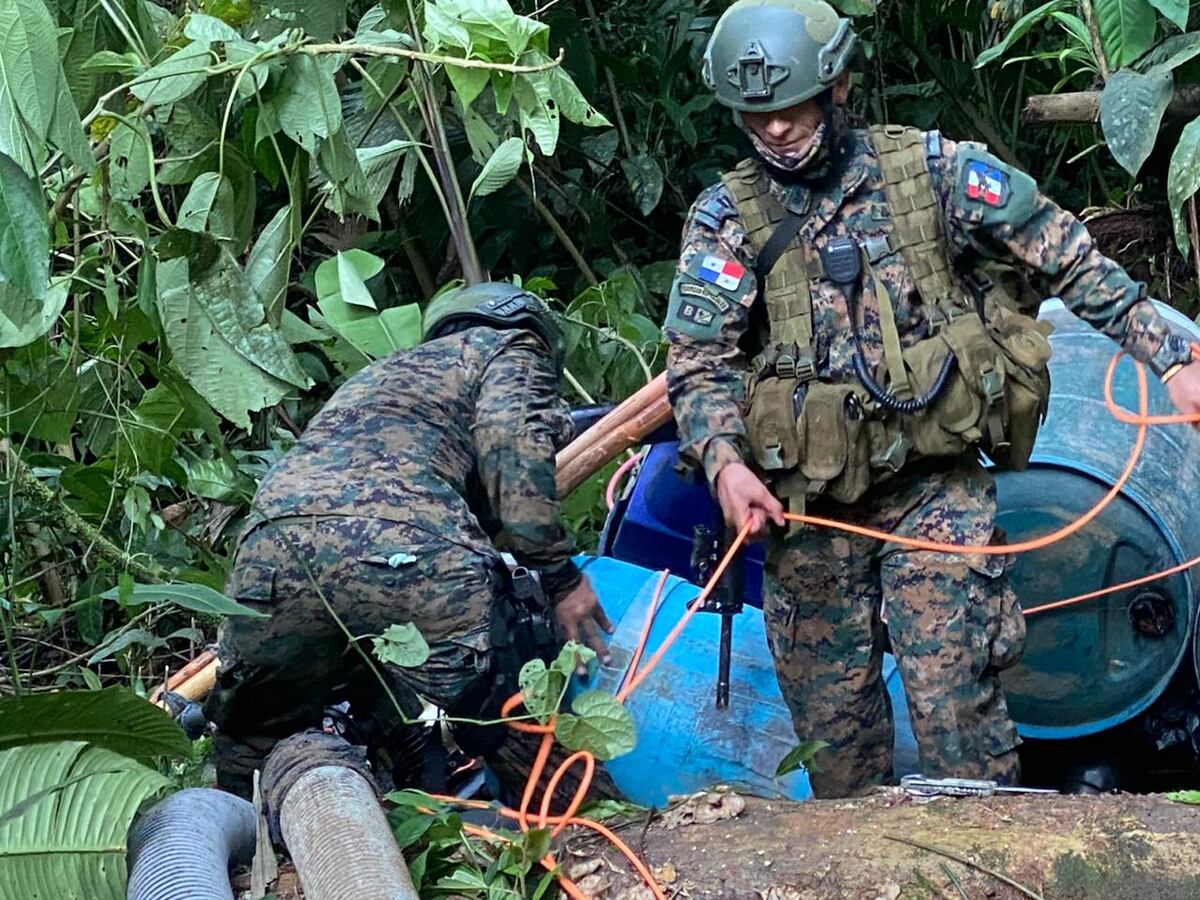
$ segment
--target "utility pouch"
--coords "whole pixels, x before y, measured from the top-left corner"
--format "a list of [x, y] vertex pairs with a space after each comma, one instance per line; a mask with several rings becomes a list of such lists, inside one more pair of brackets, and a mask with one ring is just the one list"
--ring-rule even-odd
[[823, 493], [842, 503], [854, 502], [864, 494], [871, 481], [870, 463], [872, 444], [864, 409], [854, 386], [847, 384], [830, 384], [815, 382], [808, 386], [796, 423], [796, 430], [800, 452], [800, 471], [809, 482], [808, 493], [812, 495]]
[[973, 338], [977, 337], [990, 344], [978, 318], [971, 313], [959, 317], [946, 325], [934, 336], [921, 341], [903, 351], [903, 356], [914, 395], [923, 395], [932, 389], [947, 358], [953, 355], [957, 361], [956, 367], [935, 401], [923, 410], [901, 417], [904, 434], [917, 456], [957, 456], [983, 438], [979, 426], [983, 413], [984, 403], [979, 391], [964, 376], [963, 365], [970, 366], [978, 354]]
[[749, 442], [756, 462], [764, 473], [773, 473], [794, 469], [800, 463], [800, 444], [797, 436], [795, 398], [801, 383], [796, 377], [768, 376], [752, 379], [748, 392], [748, 412], [745, 418]]
[[1027, 466], [1040, 425], [1046, 413], [1051, 384], [1048, 366], [1051, 355], [1051, 348], [1048, 338], [1053, 326], [1048, 322], [1038, 321], [999, 305], [989, 311], [988, 324], [990, 335], [1002, 352], [1008, 365], [1005, 392], [1007, 447], [991, 451], [992, 460], [1010, 469], [1021, 470]]

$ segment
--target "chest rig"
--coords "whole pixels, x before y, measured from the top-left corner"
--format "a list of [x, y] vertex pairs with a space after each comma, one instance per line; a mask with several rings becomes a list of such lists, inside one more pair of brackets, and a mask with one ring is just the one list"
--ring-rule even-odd
[[[957, 274], [943, 225], [941, 204], [928, 167], [925, 135], [913, 128], [875, 126], [867, 135], [878, 157], [891, 226], [883, 236], [853, 242], [878, 303], [883, 360], [872, 372], [858, 351], [855, 376], [838, 381], [818, 379], [812, 299], [830, 268], [810, 241], [797, 238], [814, 217], [811, 207], [823, 198], [806, 194], [801, 208], [786, 194], [784, 202], [772, 194], [769, 179], [754, 160], [745, 161], [722, 179], [736, 203], [750, 246], [760, 248], [754, 266], [767, 319], [767, 335], [751, 366], [745, 421], [756, 463], [794, 513], [802, 510], [806, 499], [821, 495], [846, 503], [854, 502], [874, 483], [884, 480], [917, 459], [955, 456], [981, 449], [997, 463], [1018, 469], [1026, 466], [1049, 396], [1049, 326], [1016, 312], [1014, 300], [979, 271]], [[899, 252], [918, 293], [927, 336], [904, 348], [889, 292], [872, 271], [870, 263]], [[855, 306], [847, 294], [852, 328], [857, 328]]]

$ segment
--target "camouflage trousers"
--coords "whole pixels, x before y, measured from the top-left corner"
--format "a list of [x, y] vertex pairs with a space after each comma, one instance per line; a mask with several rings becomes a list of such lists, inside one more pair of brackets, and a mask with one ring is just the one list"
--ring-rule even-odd
[[[893, 721], [889, 697], [882, 676], [882, 657], [889, 644], [903, 681], [924, 775], [976, 777], [1011, 783], [1018, 779], [1017, 737], [999, 681], [999, 671], [1017, 661], [1024, 641], [1025, 622], [1004, 571], [1005, 556], [957, 555], [911, 550], [835, 531], [807, 528], [770, 546], [763, 608], [779, 682], [800, 741], [823, 740], [831, 745], [816, 756], [811, 782], [816, 797], [850, 796], [893, 779]], [[810, 512], [899, 535], [954, 544], [986, 544], [994, 540], [995, 486], [991, 476], [972, 460], [903, 475], [878, 487], [854, 505], [810, 505]]]
[[504, 584], [493, 560], [443, 538], [406, 525], [366, 517], [306, 517], [268, 521], [246, 534], [239, 547], [227, 590], [238, 602], [271, 614], [270, 618], [229, 618], [222, 626], [219, 645], [220, 669], [216, 687], [205, 705], [206, 716], [219, 727], [215, 747], [218, 782], [226, 789], [248, 796], [253, 772], [277, 741], [305, 728], [321, 726], [326, 706], [348, 699], [355, 719], [370, 718], [383, 736], [403, 726], [391, 698], [326, 607], [326, 601], [368, 654], [372, 637], [393, 624], [414, 623], [431, 647], [428, 661], [415, 669], [375, 663], [408, 717], [421, 712], [417, 695], [451, 712], [467, 705], [463, 716], [480, 716], [479, 702], [490, 691], [493, 656], [493, 619]]

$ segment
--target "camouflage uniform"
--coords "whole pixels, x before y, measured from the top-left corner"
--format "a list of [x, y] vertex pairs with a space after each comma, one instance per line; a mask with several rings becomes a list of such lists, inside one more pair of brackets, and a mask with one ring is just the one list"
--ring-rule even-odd
[[418, 695], [453, 713], [477, 718], [491, 691], [497, 646], [506, 637], [497, 611], [507, 600], [500, 552], [511, 552], [521, 564], [538, 570], [550, 604], [565, 596], [583, 577], [571, 559], [573, 539], [559, 522], [554, 455], [570, 434], [569, 409], [558, 394], [555, 368], [541, 341], [528, 331], [473, 327], [378, 361], [349, 379], [312, 421], [295, 447], [267, 473], [255, 497], [252, 520], [240, 541], [227, 592], [239, 601], [271, 613], [270, 619], [232, 618], [221, 629], [219, 681], [205, 709], [220, 729], [216, 745], [219, 782], [246, 794], [250, 776], [277, 740], [320, 722], [325, 705], [348, 698], [356, 714], [376, 715], [385, 731], [399, 722], [385, 693], [325, 608], [327, 601], [353, 635], [377, 635], [393, 624], [414, 623], [431, 646], [429, 662], [417, 668], [381, 667], [409, 715], [420, 711]]
[[[817, 796], [848, 795], [892, 777], [890, 709], [881, 679], [881, 657], [889, 641], [903, 675], [925, 774], [1016, 779], [1018, 738], [1009, 717], [996, 673], [1017, 659], [1024, 632], [1024, 622], [997, 557], [977, 558], [906, 550], [834, 532], [807, 529], [771, 544], [764, 605], [777, 671], [799, 738], [830, 741], [812, 781]], [[1160, 374], [1175, 361], [1179, 345], [1138, 284], [1099, 252], [1082, 223], [1041, 195], [1028, 177], [988, 156], [989, 163], [1027, 184], [1027, 202], [1001, 211], [969, 198], [959, 150], [980, 145], [955, 144], [932, 131], [926, 135], [926, 155], [951, 252], [1020, 263], [1042, 296], [1059, 295], [1070, 309]], [[731, 266], [738, 286], [719, 298], [677, 280], [664, 330], [669, 341], [668, 384], [684, 456], [702, 466], [711, 485], [725, 464], [750, 459], [743, 413], [749, 360], [765, 346], [768, 325], [753, 272]], [[914, 537], [959, 544], [987, 543], [992, 539], [995, 495], [992, 479], [974, 459], [928, 459], [912, 464], [852, 505], [810, 501], [808, 511]], [[772, 181], [771, 192], [809, 210], [797, 238], [821, 249], [834, 237], [849, 234], [863, 244], [886, 233], [890, 217], [877, 155], [862, 131], [845, 134], [819, 172], [785, 186]], [[755, 254], [730, 191], [721, 183], [701, 193], [685, 225], [679, 272], [694, 277], [705, 259], [751, 265]], [[874, 259], [874, 278], [862, 279], [860, 334], [868, 368], [878, 368], [883, 353], [876, 286], [887, 290], [904, 348], [930, 335], [910, 271], [900, 252]], [[854, 345], [845, 295], [826, 278], [812, 286], [813, 343], [818, 380], [838, 383], [854, 379]]]

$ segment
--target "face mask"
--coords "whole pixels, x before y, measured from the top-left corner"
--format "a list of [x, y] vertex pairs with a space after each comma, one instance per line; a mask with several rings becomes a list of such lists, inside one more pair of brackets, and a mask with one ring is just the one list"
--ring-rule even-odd
[[795, 173], [816, 162], [821, 156], [826, 148], [827, 123], [823, 121], [813, 134], [804, 150], [800, 154], [784, 156], [775, 153], [768, 148], [753, 131], [744, 125], [739, 117], [738, 122], [750, 139], [758, 155], [771, 167], [784, 172]]

